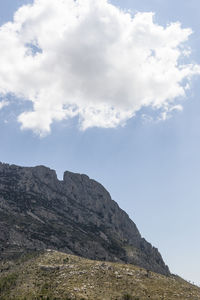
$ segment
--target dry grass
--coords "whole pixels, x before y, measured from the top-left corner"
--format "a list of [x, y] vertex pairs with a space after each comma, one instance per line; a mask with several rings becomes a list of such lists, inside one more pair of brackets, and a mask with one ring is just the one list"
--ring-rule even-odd
[[37, 256], [23, 258], [14, 263], [8, 262], [1, 265], [0, 284], [0, 299], [3, 300], [11, 299], [20, 300], [44, 299], [48, 300], [59, 299], [67, 300], [71, 299], [106, 300], [145, 300], [149, 299], [156, 300], [160, 299], [171, 300], [200, 300], [200, 288], [190, 284], [178, 277], [174, 276], [168, 277], [144, 270], [144, 269], [130, 265], [115, 263], [93, 261], [70, 255], [54, 251], [48, 251]]

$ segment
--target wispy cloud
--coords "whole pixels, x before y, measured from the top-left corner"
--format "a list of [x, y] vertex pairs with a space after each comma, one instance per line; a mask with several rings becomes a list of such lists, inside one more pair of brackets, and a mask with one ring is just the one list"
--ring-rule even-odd
[[1, 100], [3, 101], [0, 101], [0, 110], [4, 108], [4, 107], [9, 105], [9, 102], [5, 100]]
[[173, 23], [165, 27], [154, 24], [153, 13], [138, 13], [134, 16], [115, 7], [106, 0], [35, 0], [33, 4], [21, 7], [15, 14], [14, 21], [3, 25], [0, 29], [0, 93], [6, 97], [7, 93], [12, 93], [17, 97], [32, 102], [33, 106], [32, 111], [24, 111], [18, 118], [23, 129], [30, 129], [41, 135], [49, 133], [52, 122], [79, 116], [79, 127], [84, 130], [94, 126], [107, 128], [125, 124], [127, 120], [135, 115], [142, 107], [147, 106], [157, 109], [167, 108], [166, 113], [177, 107], [176, 98], [185, 95], [185, 91], [188, 87], [188, 80], [195, 74], [200, 74], [200, 66], [193, 64], [180, 64], [181, 59], [189, 54], [185, 43], [191, 33], [191, 29], [183, 29], [179, 23]]

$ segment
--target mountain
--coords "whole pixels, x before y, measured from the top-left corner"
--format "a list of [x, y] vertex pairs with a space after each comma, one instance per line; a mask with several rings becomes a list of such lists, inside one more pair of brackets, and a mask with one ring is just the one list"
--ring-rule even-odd
[[149, 299], [154, 300], [200, 300], [200, 288], [193, 285], [174, 275], [166, 276], [151, 272], [139, 267], [133, 265], [107, 262], [90, 260], [83, 258], [51, 250], [31, 255], [25, 255], [16, 260], [12, 261], [0, 262], [0, 300], [7, 300], [76, 300], [145, 300]]
[[116, 202], [112, 200], [109, 194], [102, 185], [85, 175], [71, 173], [66, 171], [62, 181], [58, 180], [55, 171], [43, 166], [31, 167], [23, 167], [1, 163], [0, 164], [0, 259], [3, 260], [9, 259], [20, 255], [26, 253], [48, 249], [53, 249], [66, 253], [81, 256], [89, 259], [127, 263], [136, 265], [161, 274], [168, 275], [170, 274], [168, 267], [165, 264], [158, 250], [145, 240], [140, 234], [135, 224], [123, 210], [119, 208]]

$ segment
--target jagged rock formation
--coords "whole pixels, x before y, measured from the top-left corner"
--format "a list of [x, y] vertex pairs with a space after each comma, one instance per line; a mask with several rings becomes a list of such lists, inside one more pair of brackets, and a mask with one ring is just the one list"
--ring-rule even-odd
[[134, 264], [165, 275], [169, 274], [168, 268], [164, 263], [161, 256], [156, 248], [152, 247], [146, 240], [142, 238], [136, 226], [124, 211], [120, 209], [116, 202], [112, 200], [109, 194], [102, 185], [91, 179], [85, 175], [76, 174], [65, 171], [63, 181], [58, 180], [55, 171], [43, 166], [31, 167], [22, 167], [0, 163], [0, 259], [11, 257], [25, 252], [30, 251], [49, 249], [54, 249], [71, 254], [73, 254], [92, 259], [123, 262]]

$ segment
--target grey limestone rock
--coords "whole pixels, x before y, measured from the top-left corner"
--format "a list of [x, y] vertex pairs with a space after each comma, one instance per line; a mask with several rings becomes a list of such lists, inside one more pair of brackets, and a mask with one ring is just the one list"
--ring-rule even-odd
[[169, 271], [157, 249], [153, 247], [146, 240], [142, 238], [135, 224], [124, 211], [120, 209], [116, 202], [111, 199], [110, 195], [101, 184], [84, 175], [65, 172], [62, 181], [58, 180], [55, 171], [43, 166], [31, 167], [22, 167], [0, 163], [0, 259], [7, 258], [31, 251], [38, 251], [48, 249], [54, 249], [92, 259], [122, 262], [134, 264], [162, 274], [168, 275]]

